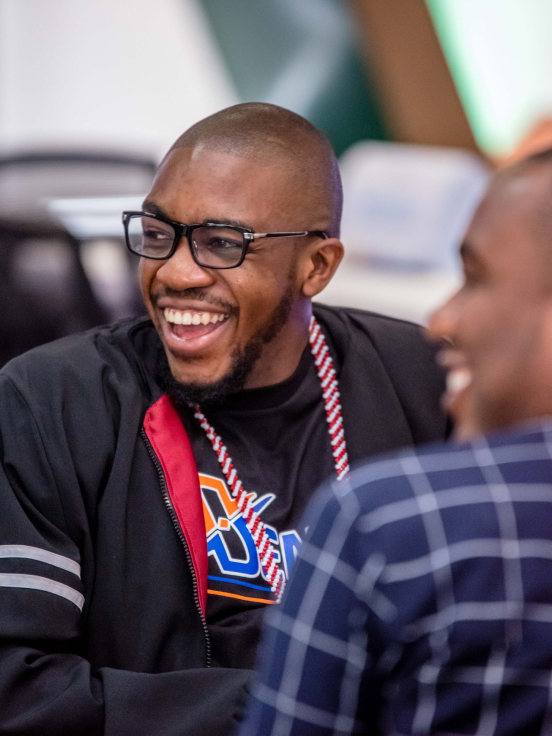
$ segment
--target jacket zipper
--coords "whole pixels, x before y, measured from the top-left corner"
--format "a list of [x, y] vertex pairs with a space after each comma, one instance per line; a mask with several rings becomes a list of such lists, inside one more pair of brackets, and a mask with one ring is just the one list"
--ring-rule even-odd
[[144, 428], [141, 428], [141, 435], [146, 445], [148, 452], [157, 471], [164, 502], [178, 536], [181, 541], [185, 551], [187, 561], [192, 575], [194, 600], [201, 620], [205, 640], [206, 650], [206, 667], [211, 667], [211, 644], [206, 619], [202, 610], [199, 598], [197, 577], [187, 541], [184, 535], [169, 495], [166, 480], [163, 469], [157, 456], [148, 438]]

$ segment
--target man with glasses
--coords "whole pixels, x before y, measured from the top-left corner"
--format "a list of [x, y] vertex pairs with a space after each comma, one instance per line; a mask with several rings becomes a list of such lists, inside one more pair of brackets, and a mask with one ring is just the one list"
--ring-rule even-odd
[[230, 733], [241, 713], [251, 675], [263, 611], [279, 602], [304, 532], [299, 519], [314, 489], [328, 477], [346, 478], [350, 464], [373, 453], [444, 437], [447, 425], [437, 403], [444, 381], [432, 358], [434, 352], [414, 325], [354, 310], [334, 309], [310, 303], [332, 278], [344, 253], [339, 237], [342, 195], [337, 160], [327, 140], [303, 118], [272, 105], [246, 104], [218, 112], [185, 132], [165, 157], [141, 210], [122, 214], [127, 247], [140, 257], [140, 284], [150, 318], [111, 325], [43, 347], [9, 364], [0, 375], [0, 445], [2, 449], [0, 540], [0, 732], [24, 734], [215, 735]]

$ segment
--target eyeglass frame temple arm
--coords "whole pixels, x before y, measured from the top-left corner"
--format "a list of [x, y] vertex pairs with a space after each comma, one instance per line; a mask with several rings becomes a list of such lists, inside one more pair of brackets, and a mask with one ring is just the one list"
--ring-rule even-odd
[[283, 237], [294, 237], [310, 235], [315, 235], [320, 236], [325, 239], [328, 239], [328, 235], [322, 231], [299, 231], [297, 232], [285, 232], [263, 233], [244, 233], [244, 240], [251, 241], [264, 238]]

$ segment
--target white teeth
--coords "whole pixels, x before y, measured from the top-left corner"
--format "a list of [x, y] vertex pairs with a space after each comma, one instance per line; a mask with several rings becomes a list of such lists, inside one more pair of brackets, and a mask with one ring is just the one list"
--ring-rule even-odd
[[467, 368], [457, 368], [448, 372], [447, 377], [447, 391], [451, 394], [457, 394], [459, 393], [469, 386], [472, 380], [472, 376], [471, 371]]
[[186, 311], [179, 311], [174, 309], [166, 308], [164, 310], [164, 316], [167, 322], [175, 324], [192, 325], [198, 325], [200, 324], [207, 325], [211, 323], [215, 324], [224, 321], [228, 315], [222, 314], [216, 314], [209, 312], [202, 312], [202, 313]]

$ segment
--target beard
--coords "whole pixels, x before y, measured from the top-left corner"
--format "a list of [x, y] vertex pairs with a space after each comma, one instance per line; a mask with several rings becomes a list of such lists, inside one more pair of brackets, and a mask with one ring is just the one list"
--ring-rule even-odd
[[186, 383], [176, 380], [171, 371], [164, 350], [160, 348], [157, 359], [156, 373], [160, 386], [179, 410], [193, 405], [206, 406], [220, 404], [229, 396], [242, 390], [255, 364], [260, 357], [264, 346], [275, 338], [287, 322], [292, 308], [294, 291], [292, 284], [290, 284], [268, 321], [255, 333], [245, 346], [235, 348], [232, 353], [230, 367], [226, 374], [216, 381], [210, 383], [192, 382]]

